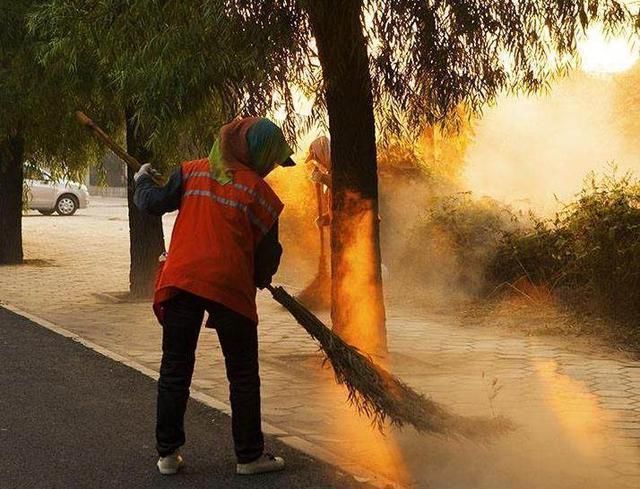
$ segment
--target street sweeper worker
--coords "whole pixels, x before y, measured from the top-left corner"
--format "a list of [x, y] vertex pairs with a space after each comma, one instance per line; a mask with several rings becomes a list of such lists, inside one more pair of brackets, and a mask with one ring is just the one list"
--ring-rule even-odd
[[331, 221], [331, 163], [330, 140], [325, 136], [320, 136], [313, 141], [310, 145], [306, 161], [312, 165], [311, 181], [316, 182], [319, 214], [316, 222], [319, 227], [329, 226]]
[[[321, 230], [321, 248], [324, 248], [322, 228], [330, 226], [332, 217], [331, 200], [331, 190], [332, 186], [331, 177], [332, 164], [331, 160], [330, 141], [328, 137], [324, 136], [320, 136], [313, 141], [310, 145], [307, 157], [305, 162], [311, 163], [312, 167], [311, 179], [316, 185], [316, 191], [318, 203], [318, 215], [316, 223]], [[305, 303], [315, 306], [328, 302], [322, 299], [321, 285], [324, 281], [315, 279], [302, 293], [297, 296]], [[383, 278], [388, 278], [389, 274], [388, 268], [383, 264], [381, 264]], [[325, 287], [330, 286], [330, 283], [326, 282]], [[321, 272], [318, 277], [323, 280]]]
[[162, 347], [163, 352], [158, 385], [156, 434], [159, 472], [166, 475], [177, 473], [184, 463], [178, 449], [185, 443], [184, 418], [195, 361], [196, 346], [205, 311], [209, 314], [207, 324], [216, 330], [224, 357], [230, 388], [230, 401], [232, 412], [232, 433], [237, 461], [236, 472], [244, 476], [284, 469], [284, 459], [265, 453], [261, 422], [256, 299], [256, 288], [266, 288], [277, 269], [282, 251], [278, 238], [278, 218], [284, 206], [264, 179], [276, 166], [293, 166], [292, 152], [280, 128], [266, 118], [245, 118], [236, 120], [222, 127], [208, 158], [183, 162], [162, 188], [154, 183], [155, 170], [147, 163], [135, 175], [136, 188], [133, 200], [138, 208], [156, 216], [178, 209], [169, 250], [158, 276], [154, 299], [154, 310], [163, 328]]
[[324, 309], [331, 306], [331, 277], [329, 269], [329, 260], [328, 247], [325, 238], [325, 231], [329, 231], [331, 222], [331, 160], [329, 139], [325, 136], [320, 136], [310, 144], [307, 157], [305, 162], [311, 165], [311, 173], [310, 178], [314, 183], [316, 196], [317, 214], [315, 222], [318, 228], [320, 249], [318, 271], [313, 280], [295, 297], [302, 303], [311, 309]]

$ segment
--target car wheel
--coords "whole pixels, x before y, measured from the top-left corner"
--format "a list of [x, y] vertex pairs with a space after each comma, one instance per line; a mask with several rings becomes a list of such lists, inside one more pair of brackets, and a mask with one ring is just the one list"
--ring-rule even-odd
[[38, 212], [43, 215], [48, 216], [53, 214], [54, 213], [54, 209], [48, 210], [44, 210], [38, 209]]
[[60, 196], [56, 204], [56, 211], [59, 215], [64, 216], [70, 216], [75, 213], [79, 206], [78, 202], [75, 196], [68, 194]]

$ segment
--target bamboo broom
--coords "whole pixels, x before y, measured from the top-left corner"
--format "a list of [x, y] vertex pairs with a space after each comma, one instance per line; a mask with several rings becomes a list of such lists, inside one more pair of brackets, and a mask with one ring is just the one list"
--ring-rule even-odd
[[372, 359], [344, 341], [295, 298], [290, 295], [283, 287], [271, 285], [267, 287], [274, 299], [284, 307], [319, 345], [325, 356], [333, 368], [336, 380], [340, 384], [344, 384], [348, 391], [348, 400], [360, 413], [368, 417], [381, 431], [386, 422], [399, 427], [411, 424], [417, 431], [476, 439], [484, 439], [511, 431], [514, 427], [509, 420], [501, 416], [487, 418], [483, 417], [463, 417], [450, 412], [443, 406], [418, 393], [399, 379], [372, 361]]
[[[465, 417], [452, 413], [443, 406], [418, 393], [386, 370], [374, 363], [372, 359], [344, 341], [282, 287], [270, 285], [268, 287], [274, 299], [284, 307], [319, 345], [334, 371], [336, 380], [339, 384], [344, 384], [348, 392], [348, 400], [360, 414], [367, 416], [375, 426], [382, 430], [387, 422], [395, 426], [401, 427], [411, 424], [417, 431], [474, 439], [484, 439], [510, 431], [513, 427], [510, 421], [503, 417]], [[76, 115], [79, 122], [89, 129], [94, 135], [136, 172], [140, 167], [140, 163], [116, 143], [89, 118], [82, 112], [78, 111]]]

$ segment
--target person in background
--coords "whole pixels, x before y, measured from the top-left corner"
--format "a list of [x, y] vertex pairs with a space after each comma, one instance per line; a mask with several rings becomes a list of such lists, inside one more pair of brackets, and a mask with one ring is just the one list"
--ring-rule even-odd
[[266, 118], [246, 118], [235, 120], [222, 127], [208, 158], [182, 163], [163, 187], [154, 183], [155, 171], [150, 164], [143, 165], [135, 176], [136, 188], [133, 200], [139, 209], [158, 216], [178, 209], [169, 250], [158, 277], [154, 299], [154, 310], [163, 329], [162, 344], [163, 353], [158, 384], [156, 433], [159, 471], [164, 475], [177, 474], [184, 462], [179, 450], [185, 442], [184, 419], [194, 367], [196, 347], [205, 311], [209, 314], [207, 325], [216, 330], [224, 357], [230, 388], [230, 401], [232, 412], [232, 433], [237, 461], [236, 474], [247, 475], [282, 470], [285, 464], [284, 459], [264, 453], [264, 442], [261, 427], [260, 386], [258, 356], [256, 289], [268, 286], [279, 265], [282, 249], [278, 237], [278, 219], [284, 205], [264, 179], [276, 166], [293, 166], [292, 151], [279, 127]]
[[312, 309], [323, 309], [330, 306], [331, 294], [331, 288], [328, 245], [325, 238], [325, 231], [330, 231], [331, 217], [331, 166], [330, 143], [328, 137], [322, 136], [315, 139], [310, 145], [306, 162], [312, 166], [311, 179], [314, 183], [317, 203], [317, 217], [315, 221], [318, 228], [320, 249], [318, 271], [314, 278], [296, 297], [301, 302]]
[[[330, 141], [326, 136], [320, 136], [313, 141], [310, 145], [306, 162], [310, 163], [314, 166], [310, 178], [316, 185], [316, 190], [318, 205], [318, 216], [316, 223], [320, 229], [321, 250], [320, 257], [320, 271], [319, 276], [322, 280], [317, 280], [310, 285], [301, 295], [303, 301], [314, 306], [314, 302], [308, 296], [313, 295], [320, 297], [324, 294], [318, 292], [321, 286], [319, 284], [326, 282], [323, 271], [327, 269], [326, 261], [327, 259], [324, 240], [324, 227], [330, 227], [332, 218], [331, 197], [331, 190], [332, 186], [331, 175], [332, 164], [331, 160]], [[389, 269], [383, 264], [381, 264], [381, 272], [384, 279], [389, 278]], [[326, 305], [329, 300], [321, 300], [320, 302]]]
[[311, 163], [313, 167], [311, 175], [311, 180], [316, 183], [319, 215], [316, 222], [319, 227], [329, 226], [331, 221], [331, 161], [330, 140], [325, 136], [320, 136], [313, 141], [310, 145], [306, 162]]

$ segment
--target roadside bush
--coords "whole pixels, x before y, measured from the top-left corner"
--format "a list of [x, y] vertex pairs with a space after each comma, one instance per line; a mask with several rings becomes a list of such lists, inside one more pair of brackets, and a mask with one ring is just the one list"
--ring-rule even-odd
[[570, 237], [568, 231], [561, 227], [559, 219], [551, 220], [543, 220], [530, 213], [530, 225], [505, 232], [499, 240], [496, 251], [487, 271], [487, 280], [495, 285], [506, 282], [513, 283], [526, 279], [536, 285], [542, 285], [552, 289], [562, 279], [568, 277], [568, 266], [571, 261]]
[[402, 264], [408, 275], [410, 281], [432, 287], [440, 288], [449, 293], [477, 294], [487, 286], [486, 271], [495, 258], [503, 235], [508, 232], [512, 232], [520, 225], [517, 217], [511, 208], [489, 198], [474, 199], [471, 193], [467, 192], [433, 198], [428, 205], [428, 210], [418, 221], [410, 233]]
[[535, 220], [532, 229], [517, 228], [504, 234], [497, 252], [489, 267], [488, 275], [494, 283], [515, 281], [525, 276], [533, 283], [560, 292], [572, 300], [577, 300], [582, 304], [589, 303], [595, 310], [618, 320], [633, 321], [640, 319], [640, 182], [629, 173], [619, 177], [614, 168], [609, 175], [598, 177], [594, 174], [590, 175], [575, 202], [568, 205], [551, 220]]

